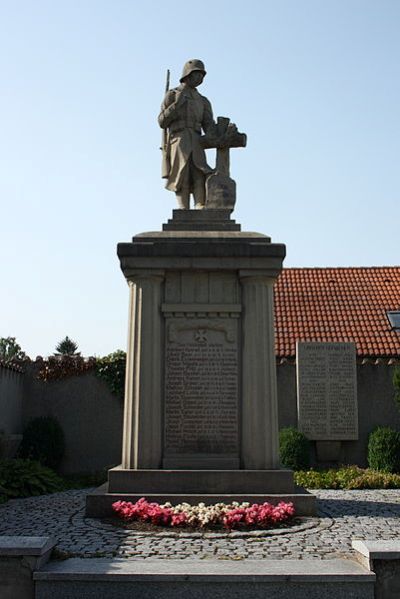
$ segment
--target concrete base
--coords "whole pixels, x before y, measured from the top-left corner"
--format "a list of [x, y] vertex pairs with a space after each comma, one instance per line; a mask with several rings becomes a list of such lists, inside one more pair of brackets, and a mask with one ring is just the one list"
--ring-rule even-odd
[[108, 489], [110, 493], [159, 494], [210, 494], [214, 495], [253, 494], [269, 494], [292, 493], [295, 487], [293, 477], [293, 472], [288, 470], [180, 470], [124, 469], [120, 466], [109, 470], [108, 477], [109, 485]]
[[[130, 289], [129, 322], [122, 461], [124, 468], [139, 470], [166, 468], [183, 468], [215, 470], [231, 469], [258, 470], [279, 468], [278, 413], [276, 385], [276, 361], [274, 348], [273, 285], [281, 270], [286, 249], [283, 244], [272, 243], [270, 238], [259, 233], [240, 231], [240, 227], [230, 217], [231, 210], [176, 210], [162, 231], [142, 233], [133, 237], [132, 242], [117, 244], [121, 267]], [[139, 486], [134, 492], [144, 494]], [[199, 493], [210, 493], [205, 487]]]
[[220, 502], [229, 503], [233, 501], [259, 503], [268, 502], [275, 504], [284, 501], [294, 503], [297, 515], [316, 515], [316, 498], [302, 488], [295, 486], [292, 470], [130, 470], [117, 467], [109, 470], [109, 481], [86, 497], [86, 515], [90, 517], [104, 517], [112, 515], [112, 504], [118, 500], [135, 502], [142, 497], [161, 503], [169, 501], [173, 504], [184, 502], [195, 504], [202, 502], [208, 505]]
[[[240, 471], [243, 476], [243, 482], [238, 477], [235, 485], [226, 487], [224, 493], [222, 483], [221, 472], [215, 471], [161, 471], [138, 471], [136, 481], [141, 481], [141, 486], [133, 490], [128, 478], [125, 481], [126, 486], [132, 490], [118, 491], [110, 491], [108, 482], [86, 496], [86, 516], [93, 518], [103, 518], [113, 515], [112, 504], [116, 501], [129, 501], [134, 502], [144, 496], [149, 501], [164, 503], [168, 501], [174, 505], [184, 502], [194, 505], [201, 502], [209, 505], [220, 502], [229, 503], [247, 501], [251, 503], [262, 503], [267, 502], [275, 505], [281, 501], [293, 502], [297, 516], [313, 516], [317, 513], [316, 498], [302, 488], [286, 483], [287, 489], [279, 492], [262, 485], [262, 477], [252, 476], [256, 471]], [[214, 493], [208, 491], [198, 483], [207, 479], [208, 475], [213, 484]], [[277, 477], [271, 482], [272, 486], [279, 486], [279, 471], [276, 471]], [[231, 477], [229, 471], [222, 471], [226, 476], [225, 481]], [[124, 479], [121, 473], [120, 480], [122, 486]], [[168, 480], [168, 473], [173, 473], [172, 477]], [[285, 475], [280, 478], [285, 484]], [[291, 474], [290, 470], [281, 472]], [[116, 480], [111, 476], [114, 485]], [[189, 478], [194, 475], [192, 482]], [[114, 470], [113, 474], [119, 476]]]
[[236, 470], [240, 468], [240, 461], [239, 457], [235, 456], [232, 457], [226, 456], [207, 454], [205, 458], [202, 454], [193, 454], [187, 455], [182, 454], [169, 457], [167, 456], [163, 458], [163, 469], [168, 470], [172, 470], [176, 469], [183, 470]]
[[165, 599], [190, 597], [194, 599], [215, 599], [228, 597], [232, 599], [261, 599], [276, 597], [283, 599], [321, 599], [336, 599], [340, 597], [351, 599], [373, 599], [375, 575], [367, 571], [355, 562], [343, 560], [245, 560], [241, 562], [213, 560], [133, 560], [72, 559], [64, 561], [51, 563], [34, 575], [36, 586], [36, 599], [59, 599], [105, 597], [109, 599]]
[[375, 595], [375, 599], [398, 599], [400, 596], [400, 541], [396, 540], [353, 540], [352, 545], [356, 552], [356, 556], [361, 565], [367, 569], [374, 572], [376, 576]]
[[1, 599], [34, 599], [34, 583], [32, 577], [32, 573], [44, 565], [49, 560], [52, 549], [55, 545], [55, 541], [48, 537], [0, 536], [0, 595]]
[[230, 218], [232, 209], [213, 209], [212, 211], [208, 210], [173, 210], [173, 218], [169, 219], [168, 223], [163, 225], [163, 231], [191, 231], [195, 230], [206, 231], [240, 231], [240, 225]]

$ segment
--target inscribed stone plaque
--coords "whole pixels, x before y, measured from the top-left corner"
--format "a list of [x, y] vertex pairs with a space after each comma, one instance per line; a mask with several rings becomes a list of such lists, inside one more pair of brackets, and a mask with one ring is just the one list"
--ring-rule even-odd
[[182, 454], [238, 454], [238, 349], [237, 336], [238, 322], [237, 318], [193, 318], [183, 316], [166, 318], [165, 391], [165, 455]]
[[336, 343], [298, 342], [297, 347], [297, 393], [299, 429], [311, 440], [358, 440], [358, 421], [356, 371], [356, 352], [354, 343]]

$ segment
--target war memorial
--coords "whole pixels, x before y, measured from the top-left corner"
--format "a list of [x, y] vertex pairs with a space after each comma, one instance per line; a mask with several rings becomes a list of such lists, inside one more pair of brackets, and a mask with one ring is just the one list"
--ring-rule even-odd
[[[131, 242], [118, 244], [119, 263], [130, 289], [130, 306], [123, 436], [122, 464], [109, 471], [108, 484], [87, 498], [87, 515], [100, 516], [110, 512], [112, 503], [117, 499], [133, 500], [144, 496], [156, 501], [216, 502], [221, 501], [293, 501], [298, 514], [312, 514], [315, 510], [315, 497], [294, 485], [292, 471], [280, 467], [278, 442], [278, 414], [274, 342], [273, 285], [281, 270], [286, 246], [271, 241], [266, 234], [243, 231], [231, 217], [236, 199], [236, 185], [229, 172], [229, 153], [231, 149], [246, 146], [246, 138], [228, 118], [219, 117], [214, 121], [211, 103], [197, 91], [206, 73], [202, 61], [192, 60], [185, 64], [179, 87], [167, 91], [158, 120], [163, 132], [163, 174], [167, 189], [176, 193], [178, 208], [160, 231], [137, 234]], [[213, 169], [206, 162], [205, 148], [216, 148], [216, 165]]]
[[[2, 505], [0, 548], [0, 595], [6, 599], [61, 599], [102, 597], [124, 599], [214, 598], [351, 599], [394, 599], [399, 596], [400, 562], [396, 490], [342, 491], [316, 490], [314, 495], [295, 485], [292, 471], [281, 467], [279, 455], [277, 378], [274, 340], [273, 287], [282, 269], [286, 247], [262, 233], [244, 232], [232, 217], [236, 199], [236, 184], [230, 176], [229, 155], [232, 148], [246, 147], [246, 136], [225, 116], [214, 120], [211, 103], [196, 90], [206, 75], [204, 63], [195, 58], [185, 63], [179, 86], [167, 91], [157, 120], [162, 130], [162, 174], [168, 190], [175, 193], [178, 207], [160, 231], [140, 233], [118, 246], [119, 261], [130, 292], [127, 363], [121, 464], [109, 470], [107, 483], [92, 492], [74, 490]], [[313, 440], [320, 456], [337, 460], [342, 444], [358, 440], [355, 346], [351, 343], [297, 343], [297, 426]], [[107, 518], [117, 500], [134, 501], [144, 497], [151, 501], [176, 503], [293, 502], [298, 519], [287, 529], [203, 532], [130, 530], [112, 525]], [[205, 149], [216, 148], [216, 166], [208, 166]]]

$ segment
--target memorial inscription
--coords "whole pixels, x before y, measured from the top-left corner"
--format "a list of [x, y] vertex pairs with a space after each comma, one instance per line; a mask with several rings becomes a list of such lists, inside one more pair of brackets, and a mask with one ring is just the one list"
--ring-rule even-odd
[[312, 343], [298, 342], [297, 347], [297, 392], [299, 429], [311, 440], [358, 440], [358, 419], [356, 381], [356, 355], [354, 343]]
[[167, 318], [167, 325], [165, 365], [165, 451], [167, 455], [176, 454], [238, 454], [238, 372], [237, 319], [213, 319]]

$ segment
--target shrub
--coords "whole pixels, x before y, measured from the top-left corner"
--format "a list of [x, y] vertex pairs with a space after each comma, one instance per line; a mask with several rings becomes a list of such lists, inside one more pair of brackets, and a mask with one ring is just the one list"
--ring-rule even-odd
[[22, 441], [19, 449], [18, 456], [22, 458], [26, 458], [39, 461], [43, 466], [47, 466], [55, 470], [58, 468], [63, 457], [65, 449], [65, 443], [63, 430], [58, 422], [55, 418], [49, 416], [36, 418], [30, 421], [24, 431]]
[[295, 483], [306, 488], [317, 489], [339, 489], [344, 488], [346, 484], [346, 480], [344, 476], [340, 477], [338, 476], [339, 470], [331, 469], [323, 471], [316, 471], [312, 470], [308, 471], [300, 471], [295, 473]]
[[350, 482], [347, 488], [352, 489], [385, 489], [387, 488], [396, 489], [400, 488], [400, 475], [391, 473], [380, 472], [375, 470], [365, 469], [360, 475]]
[[19, 498], [32, 496], [60, 491], [64, 489], [64, 484], [61, 478], [52, 470], [35, 461], [20, 459], [6, 459], [0, 461], [0, 502], [12, 498]]
[[369, 435], [368, 448], [368, 463], [371, 469], [389, 473], [400, 471], [400, 433], [388, 427], [378, 427]]
[[353, 481], [359, 478], [364, 471], [360, 468], [356, 466], [347, 466], [341, 468], [316, 471], [312, 469], [308, 471], [300, 471], [295, 473], [295, 483], [301, 486], [312, 489], [344, 489], [353, 488], [352, 485]]
[[117, 350], [117, 351], [96, 360], [96, 374], [107, 383], [112, 393], [121, 399], [124, 398], [125, 374], [126, 368], [126, 353], [121, 350]]
[[281, 430], [279, 434], [279, 440], [280, 456], [282, 464], [286, 467], [295, 470], [304, 470], [310, 467], [310, 443], [303, 433], [302, 433], [293, 427], [289, 427]]
[[313, 470], [296, 472], [294, 476], [296, 484], [309, 489], [373, 489], [400, 488], [400, 475], [380, 472], [369, 469], [363, 469], [356, 466], [345, 466], [340, 468], [318, 471]]

